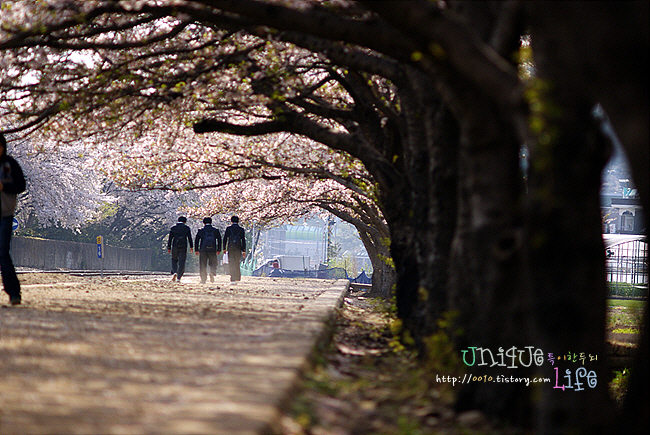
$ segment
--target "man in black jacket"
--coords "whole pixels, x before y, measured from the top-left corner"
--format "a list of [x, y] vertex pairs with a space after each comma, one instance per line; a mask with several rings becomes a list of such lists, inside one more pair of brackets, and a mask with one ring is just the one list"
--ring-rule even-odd
[[227, 250], [231, 285], [241, 280], [240, 261], [246, 256], [246, 242], [244, 229], [238, 225], [239, 219], [237, 216], [232, 216], [231, 220], [232, 224], [226, 228], [223, 239], [223, 247], [225, 252]]
[[4, 136], [0, 131], [0, 208], [1, 212], [0, 221], [0, 266], [2, 279], [4, 290], [9, 296], [11, 305], [17, 305], [21, 303], [21, 291], [20, 286], [10, 254], [10, 245], [13, 228], [13, 215], [16, 207], [17, 195], [26, 189], [26, 183], [23, 172], [17, 161], [7, 154], [7, 144]]
[[171, 228], [169, 235], [167, 248], [169, 253], [172, 255], [172, 268], [171, 273], [173, 274], [172, 281], [180, 280], [184, 274], [187, 251], [187, 245], [192, 251], [193, 245], [190, 227], [185, 224], [187, 220], [184, 216], [180, 216], [176, 225]]
[[204, 227], [198, 230], [194, 243], [196, 255], [199, 255], [200, 277], [201, 283], [205, 283], [207, 278], [207, 268], [208, 262], [210, 267], [210, 281], [214, 283], [214, 279], [218, 262], [218, 255], [221, 250], [221, 236], [220, 231], [212, 226], [212, 220], [209, 216], [203, 219]]

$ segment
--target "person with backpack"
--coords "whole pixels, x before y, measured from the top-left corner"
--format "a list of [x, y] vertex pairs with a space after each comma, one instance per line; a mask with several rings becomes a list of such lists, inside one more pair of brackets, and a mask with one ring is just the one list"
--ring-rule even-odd
[[207, 266], [210, 265], [210, 281], [214, 283], [214, 277], [216, 274], [216, 270], [218, 263], [218, 255], [221, 250], [221, 236], [220, 231], [212, 226], [212, 220], [209, 216], [203, 219], [204, 227], [198, 230], [194, 244], [196, 255], [199, 255], [199, 259], [200, 279], [201, 283], [205, 283], [207, 279]]
[[193, 248], [191, 232], [190, 228], [186, 224], [187, 219], [183, 216], [180, 216], [176, 225], [172, 227], [169, 234], [167, 248], [169, 253], [171, 253], [171, 258], [172, 268], [171, 272], [173, 276], [172, 281], [180, 280], [184, 274], [188, 244], [189, 244], [190, 252]]
[[0, 131], [0, 207], [1, 211], [0, 222], [0, 267], [4, 291], [9, 295], [11, 305], [17, 305], [21, 304], [21, 290], [20, 285], [10, 253], [10, 246], [13, 229], [13, 215], [16, 207], [17, 195], [26, 190], [26, 181], [22, 169], [16, 160], [7, 154], [7, 143], [4, 136]]
[[246, 247], [245, 232], [243, 228], [238, 225], [239, 219], [237, 216], [232, 216], [231, 221], [232, 224], [226, 228], [223, 239], [223, 248], [225, 252], [227, 250], [231, 285], [241, 280], [241, 276], [240, 263], [246, 254]]

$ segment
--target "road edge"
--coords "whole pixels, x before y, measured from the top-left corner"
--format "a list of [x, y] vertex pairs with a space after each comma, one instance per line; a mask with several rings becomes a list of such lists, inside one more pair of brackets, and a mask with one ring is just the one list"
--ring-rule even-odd
[[303, 321], [310, 322], [304, 318], [311, 318], [311, 321], [318, 323], [317, 329], [313, 331], [313, 340], [310, 350], [306, 352], [287, 390], [282, 394], [276, 408], [276, 413], [266, 427], [261, 430], [260, 434], [271, 435], [280, 433], [282, 416], [288, 411], [301, 387], [302, 380], [305, 374], [314, 364], [317, 356], [329, 345], [334, 334], [338, 309], [342, 307], [344, 300], [349, 291], [350, 283], [348, 279], [339, 279], [319, 296], [316, 302], [312, 304], [310, 309], [302, 312]]

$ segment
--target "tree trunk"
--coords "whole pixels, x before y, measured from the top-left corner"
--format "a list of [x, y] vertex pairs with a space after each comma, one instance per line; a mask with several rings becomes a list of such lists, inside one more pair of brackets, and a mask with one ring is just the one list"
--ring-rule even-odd
[[[601, 173], [608, 156], [608, 149], [592, 114], [594, 102], [581, 95], [564, 78], [566, 70], [556, 58], [555, 39], [561, 35], [540, 34], [533, 31], [533, 48], [540, 78], [550, 85], [548, 95], [542, 95], [540, 103], [546, 109], [537, 115], [544, 124], [544, 129], [531, 150], [530, 197], [528, 244], [530, 252], [536, 340], [545, 351], [561, 355], [572, 352], [598, 356], [598, 362], [590, 362], [586, 368], [595, 372], [598, 377], [598, 386], [569, 394], [561, 389], [548, 387], [543, 388], [538, 425], [541, 432], [602, 431], [614, 406], [608, 401], [605, 341], [606, 291], [604, 261], [604, 248], [601, 235], [600, 186]], [[578, 367], [574, 364], [559, 361], [556, 366], [560, 374], [569, 369], [574, 374]]]
[[359, 229], [359, 234], [362, 241], [370, 258], [371, 263], [373, 267], [372, 280], [372, 286], [368, 296], [389, 299], [394, 293], [396, 281], [396, 271], [392, 264], [392, 260], [390, 257], [389, 247], [384, 240], [374, 240], [370, 235]]
[[380, 259], [378, 263], [373, 263], [372, 287], [370, 292], [368, 294], [369, 297], [378, 297], [384, 299], [389, 299], [394, 295], [397, 276], [395, 269], [392, 265], [386, 262], [386, 259]]
[[[536, 292], [550, 292], [537, 311], [540, 316], [547, 314], [547, 319], [538, 319], [547, 342], [570, 349], [595, 347], [593, 352], [604, 352], [604, 319], [606, 290], [598, 197], [600, 174], [605, 158], [604, 146], [593, 131], [589, 112], [595, 103], [600, 103], [610, 118], [631, 163], [632, 174], [644, 207], [647, 228], [650, 201], [648, 129], [648, 1], [610, 2], [528, 2], [533, 41], [533, 50], [540, 74], [554, 89], [552, 102], [561, 104], [564, 116], [551, 126], [558, 131], [549, 144], [539, 147], [544, 162], [552, 158], [552, 167], [533, 167], [536, 175], [535, 199], [539, 205], [542, 196], [553, 198], [556, 206], [535, 207], [533, 215], [541, 226], [538, 231], [531, 230], [532, 254], [543, 263], [537, 269]], [[598, 390], [567, 401], [566, 395], [547, 391], [543, 401], [542, 427], [557, 430], [570, 427], [568, 420], [577, 415], [588, 417], [577, 423], [584, 430], [639, 432], [648, 427], [649, 390], [648, 369], [648, 317], [646, 309], [639, 347], [630, 379], [624, 414], [616, 427], [598, 427], [602, 423], [609, 422], [613, 407], [607, 395], [608, 374], [603, 355], [594, 369], [598, 375]], [[540, 178], [553, 179], [553, 184], [540, 185]], [[589, 133], [579, 135], [582, 128]], [[555, 244], [550, 246], [551, 233]], [[545, 254], [554, 256], [547, 260]]]
[[[478, 95], [471, 99], [472, 107], [462, 113], [461, 122], [459, 212], [450, 265], [450, 306], [460, 314], [459, 321], [466, 334], [460, 339], [462, 347], [477, 346], [491, 349], [495, 354], [500, 347], [506, 349], [516, 345], [520, 350], [531, 344], [527, 335], [529, 310], [525, 289], [525, 258], [523, 254], [523, 180], [518, 161], [520, 143], [511, 125], [499, 118], [497, 109]], [[457, 405], [459, 409], [481, 409], [491, 414], [521, 424], [529, 424], [531, 411], [528, 399], [531, 390], [520, 384], [486, 384], [462, 386]], [[513, 370], [498, 366], [489, 369], [489, 375], [513, 376]], [[518, 367], [516, 376], [527, 376], [526, 368]]]
[[426, 311], [420, 303], [418, 296], [418, 287], [420, 272], [420, 266], [415, 260], [414, 250], [416, 233], [418, 229], [409, 217], [413, 209], [413, 204], [407, 200], [410, 196], [410, 191], [404, 182], [400, 189], [393, 185], [390, 190], [382, 189], [382, 202], [388, 204], [395, 204], [385, 210], [385, 217], [390, 229], [391, 239], [390, 251], [395, 267], [397, 278], [396, 300], [398, 317], [404, 322], [405, 329], [403, 338], [408, 342], [417, 346], [421, 349], [422, 337], [421, 331], [425, 330], [426, 320]]
[[399, 157], [395, 163], [402, 166], [402, 178], [398, 185], [382, 186], [385, 204], [392, 204], [385, 212], [391, 233], [391, 253], [397, 273], [397, 306], [399, 318], [403, 320], [407, 333], [404, 338], [412, 340], [422, 357], [427, 357], [426, 339], [435, 331], [438, 318], [447, 308], [446, 291], [448, 254], [455, 221], [456, 170], [458, 131], [456, 122], [431, 86], [430, 77], [407, 67], [408, 82], [399, 84], [402, 122], [399, 139]]
[[[515, 346], [520, 349], [531, 345], [527, 332], [529, 328], [530, 303], [526, 295], [523, 213], [524, 186], [519, 161], [521, 143], [511, 116], [500, 103], [487, 96], [487, 90], [473, 86], [463, 79], [450, 76], [440, 85], [460, 127], [458, 162], [457, 219], [450, 253], [448, 296], [450, 309], [459, 313], [459, 325], [465, 332], [457, 344], [463, 349], [470, 345], [487, 348], [495, 352]], [[481, 383], [462, 386], [458, 394], [457, 409], [482, 409], [488, 413], [522, 425], [529, 424], [531, 418], [530, 389], [520, 384]], [[490, 2], [450, 2], [450, 7], [465, 20], [485, 43], [500, 42], [492, 48], [509, 60], [519, 44], [518, 21], [513, 21], [506, 31], [501, 27], [501, 34], [495, 35], [502, 4]], [[496, 377], [501, 375], [511, 377], [514, 370], [499, 366], [488, 368], [485, 373]], [[527, 368], [519, 366], [515, 376], [527, 376]]]
[[[605, 303], [606, 291], [599, 194], [601, 171], [606, 161], [604, 145], [591, 116], [592, 105], [585, 104], [568, 107], [564, 104], [563, 117], [554, 123], [557, 133], [552, 143], [537, 145], [531, 153], [534, 162], [530, 177], [531, 204], [529, 218], [530, 226], [528, 240], [531, 256], [532, 281], [537, 340], [545, 351], [560, 354], [579, 352], [598, 356], [598, 361], [586, 367], [598, 374], [598, 389], [589, 388], [579, 394], [568, 394], [560, 389], [546, 388], [542, 391], [540, 426], [541, 432], [556, 431], [564, 432], [581, 429], [601, 430], [612, 407], [607, 400], [607, 371], [605, 362]], [[576, 372], [577, 366], [557, 363], [561, 374], [567, 369]], [[576, 101], [575, 96], [566, 95], [556, 101]]]

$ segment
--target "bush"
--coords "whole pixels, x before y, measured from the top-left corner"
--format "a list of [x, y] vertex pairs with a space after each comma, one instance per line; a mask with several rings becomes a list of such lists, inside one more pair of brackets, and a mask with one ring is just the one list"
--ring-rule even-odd
[[608, 282], [609, 292], [609, 296], [637, 297], [648, 297], [648, 286], [644, 287], [625, 282]]
[[628, 369], [624, 369], [621, 371], [615, 371], [614, 376], [609, 385], [610, 393], [613, 397], [618, 405], [622, 406], [627, 390], [629, 378], [629, 374], [630, 374]]

